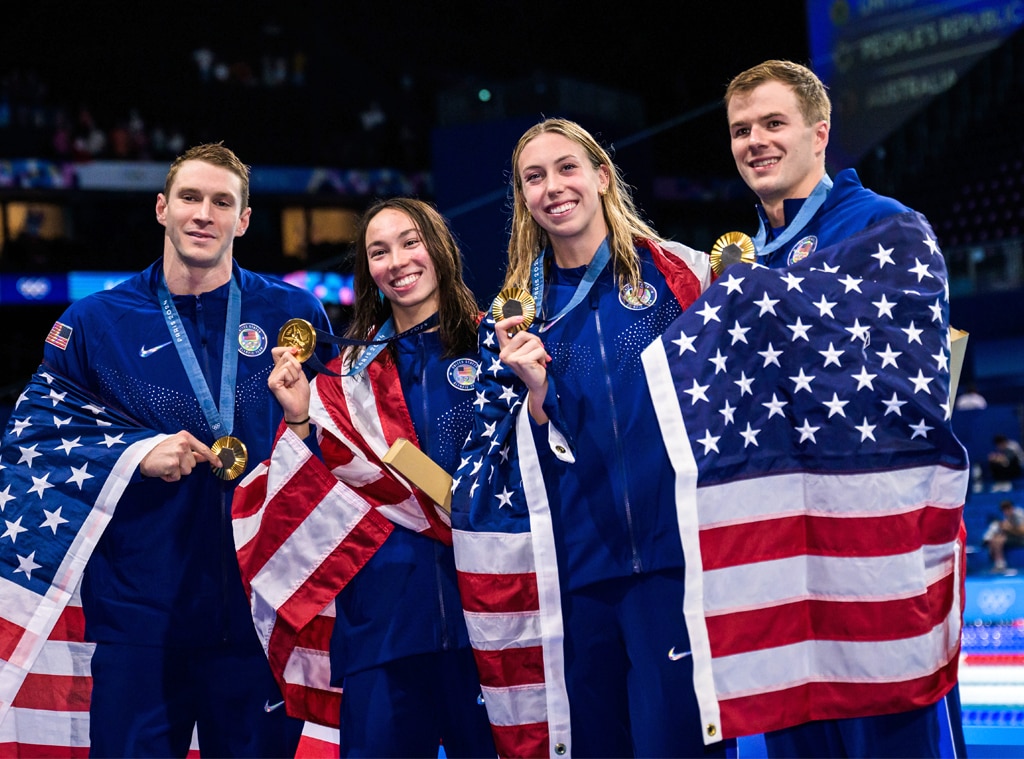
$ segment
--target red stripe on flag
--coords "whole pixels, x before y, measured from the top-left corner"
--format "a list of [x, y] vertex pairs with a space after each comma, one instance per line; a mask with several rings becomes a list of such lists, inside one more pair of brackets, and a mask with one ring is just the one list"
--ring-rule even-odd
[[509, 574], [491, 574], [458, 572], [458, 580], [464, 611], [485, 613], [490, 612], [508, 612], [535, 611], [539, 609], [539, 597], [535, 573]]
[[335, 727], [339, 727], [340, 717], [341, 694], [335, 691], [322, 690], [298, 684], [286, 684], [281, 687], [287, 713], [291, 716], [315, 722], [319, 724]]
[[49, 636], [49, 640], [80, 641], [84, 640], [85, 618], [81, 606], [72, 601], [63, 610]]
[[88, 676], [37, 674], [31, 673], [26, 675], [23, 685], [13, 700], [13, 707], [49, 711], [75, 711], [88, 712], [91, 697], [92, 679]]
[[[825, 719], [839, 710], [849, 714], [884, 714], [900, 712], [929, 705], [941, 699], [955, 684], [957, 675], [956, 657], [953, 662], [934, 674], [913, 680], [881, 684], [835, 683], [815, 682], [772, 693], [724, 700], [720, 702], [720, 713], [725, 735], [753, 734], [804, 723], [809, 720]], [[766, 698], [770, 698], [774, 706], [769, 711], [764, 708]], [[829, 711], [821, 711], [819, 704]]]
[[349, 447], [343, 444], [330, 434], [325, 434], [320, 442], [321, 452], [325, 461], [329, 461], [335, 466], [344, 466], [350, 463], [355, 459], [355, 455]]
[[58, 746], [35, 744], [19, 742], [20, 743], [0, 743], [0, 757], [7, 759], [87, 759], [89, 752], [89, 746]]
[[317, 615], [299, 631], [295, 639], [295, 646], [327, 651], [329, 647], [329, 642], [333, 631], [334, 617], [330, 616]]
[[17, 624], [0, 616], [0, 660], [7, 661], [16, 648], [25, 632], [24, 628]]
[[703, 528], [700, 532], [700, 545], [705, 571], [732, 566], [808, 555], [878, 557], [910, 553], [923, 545], [948, 543], [956, 540], [961, 520], [960, 510], [925, 507], [908, 513], [894, 515], [846, 518], [803, 515], [767, 519], [754, 523]]
[[936, 621], [947, 618], [954, 599], [954, 580], [951, 574], [929, 587], [925, 594], [909, 598], [884, 601], [846, 601], [804, 600], [763, 609], [733, 612], [707, 617], [707, 626], [714, 658], [782, 646], [810, 640], [863, 641], [901, 640], [926, 634], [934, 628]]
[[498, 651], [474, 649], [474, 653], [481, 685], [489, 687], [509, 687], [543, 683], [545, 679], [543, 665], [543, 652], [541, 646], [529, 646], [517, 648], [508, 648]]

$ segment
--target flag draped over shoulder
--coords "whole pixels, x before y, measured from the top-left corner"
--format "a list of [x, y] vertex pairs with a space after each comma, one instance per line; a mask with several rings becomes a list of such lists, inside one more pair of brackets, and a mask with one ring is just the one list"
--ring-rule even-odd
[[734, 265], [642, 355], [660, 427], [676, 474], [677, 511], [686, 561], [685, 617], [692, 646], [695, 684], [707, 742], [825, 719], [898, 712], [937, 702], [956, 682], [962, 611], [963, 544], [962, 511], [968, 480], [966, 455], [950, 427], [948, 297], [944, 262], [928, 223], [917, 213], [889, 217], [838, 245], [821, 250], [783, 271]]
[[[374, 361], [361, 374], [341, 379], [320, 374], [311, 384], [310, 416], [317, 433], [322, 460], [295, 433], [283, 426], [269, 460], [254, 469], [236, 489], [232, 505], [234, 536], [243, 582], [250, 600], [254, 621], [290, 715], [333, 728], [339, 725], [341, 690], [330, 686], [329, 643], [334, 620], [334, 598], [376, 552], [397, 524], [451, 544], [451, 531], [444, 512], [381, 462], [381, 457], [399, 437], [417, 441], [394, 364]], [[329, 366], [340, 373], [340, 358]]]
[[[526, 387], [500, 360], [493, 319], [488, 313], [480, 327], [481, 364], [476, 384], [474, 429], [453, 480], [452, 529], [461, 598], [497, 751], [500, 757], [566, 757], [571, 755], [569, 708], [563, 664], [563, 629], [558, 566], [551, 515], [540, 461], [553, 448], [571, 459], [571, 444], [553, 424], [545, 425], [536, 437], [525, 409]], [[699, 266], [707, 261], [683, 258], [670, 247], [649, 244], [655, 263], [679, 301], [687, 304], [699, 295], [705, 280]]]
[[6, 756], [87, 756], [91, 645], [83, 642], [84, 622], [77, 593], [83, 570], [126, 487], [143, 457], [166, 436], [147, 429], [118, 410], [106, 406], [69, 380], [41, 367], [18, 399], [0, 450], [0, 518], [4, 522], [0, 542], [0, 751]]

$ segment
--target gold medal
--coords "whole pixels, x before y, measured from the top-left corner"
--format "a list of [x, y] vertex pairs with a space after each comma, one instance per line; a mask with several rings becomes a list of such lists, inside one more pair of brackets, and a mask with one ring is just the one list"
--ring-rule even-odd
[[756, 259], [756, 251], [752, 239], [746, 234], [739, 232], [729, 232], [717, 239], [710, 253], [710, 261], [712, 268], [716, 275], [720, 274], [728, 267], [735, 263], [753, 264]]
[[515, 316], [523, 316], [523, 322], [510, 329], [510, 335], [515, 332], [528, 329], [533, 322], [536, 312], [536, 304], [530, 293], [521, 288], [506, 288], [497, 295], [492, 305], [492, 315], [496, 322]]
[[302, 364], [313, 354], [316, 344], [316, 332], [311, 323], [301, 318], [293, 318], [286, 322], [278, 333], [278, 347], [295, 347], [299, 349], [296, 357]]
[[241, 475], [245, 469], [247, 462], [247, 449], [243, 442], [234, 436], [222, 436], [211, 445], [211, 450], [221, 461], [221, 467], [212, 467], [213, 473], [220, 478], [226, 480], [233, 480]]

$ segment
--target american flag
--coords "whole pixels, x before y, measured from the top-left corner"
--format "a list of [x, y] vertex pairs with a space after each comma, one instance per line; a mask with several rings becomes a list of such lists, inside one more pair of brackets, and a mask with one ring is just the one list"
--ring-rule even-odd
[[684, 612], [692, 646], [695, 682], [706, 742], [782, 728], [808, 721], [904, 711], [938, 701], [956, 682], [961, 627], [964, 535], [961, 516], [968, 480], [966, 453], [951, 431], [949, 309], [944, 261], [927, 220], [914, 212], [888, 218], [838, 245], [827, 248], [782, 271], [734, 265], [642, 355], [660, 426], [676, 475], [677, 511], [687, 567]]
[[[563, 626], [554, 537], [546, 492], [528, 413], [521, 413], [526, 388], [513, 372], [500, 362], [493, 317], [486, 317], [480, 328], [481, 363], [476, 385], [476, 421], [453, 481], [452, 524], [456, 563], [463, 606], [498, 755], [504, 757], [565, 756], [569, 742], [569, 709], [563, 666]], [[707, 257], [686, 259], [695, 251], [682, 252], [682, 257], [665, 254], [659, 246], [649, 244], [655, 262], [681, 304], [692, 303], [707, 282]], [[551, 445], [571, 448], [554, 425], [548, 425]]]
[[45, 341], [62, 350], [66, 349], [72, 333], [73, 329], [57, 320], [52, 327]]
[[91, 684], [89, 665], [93, 646], [83, 642], [84, 622], [77, 594], [81, 574], [124, 489], [142, 458], [165, 436], [144, 428], [122, 413], [99, 402], [72, 382], [41, 367], [18, 399], [0, 449], [0, 510], [5, 529], [0, 537], [0, 752], [5, 756], [86, 756], [88, 751], [88, 709]]
[[[334, 598], [366, 563], [398, 524], [451, 544], [450, 527], [445, 513], [381, 462], [381, 458], [399, 437], [417, 441], [394, 364], [375, 361], [362, 373], [342, 380], [322, 374], [311, 383], [310, 417], [316, 428], [322, 460], [284, 424], [269, 460], [257, 467], [235, 490], [232, 509], [235, 542], [243, 578], [251, 603], [254, 621], [283, 694], [289, 715], [334, 728], [339, 724], [341, 690], [330, 686], [329, 642], [333, 625]], [[328, 367], [340, 372], [339, 358]]]

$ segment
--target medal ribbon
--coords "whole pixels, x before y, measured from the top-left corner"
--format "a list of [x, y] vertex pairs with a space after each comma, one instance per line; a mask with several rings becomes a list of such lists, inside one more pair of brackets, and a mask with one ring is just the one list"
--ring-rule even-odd
[[395, 335], [394, 321], [390, 317], [378, 331], [372, 340], [362, 340], [332, 335], [314, 327], [313, 329], [317, 342], [324, 342], [339, 345], [369, 346], [349, 371], [342, 375], [327, 369], [313, 352], [307, 362], [314, 371], [334, 376], [352, 376], [364, 370], [383, 349], [393, 341], [424, 332], [438, 325], [440, 316], [436, 313], [409, 329]]
[[[601, 273], [611, 258], [610, 246], [606, 237], [595, 253], [573, 295], [571, 299], [553, 319], [541, 321], [538, 331], [542, 333], [546, 331], [584, 300]], [[544, 286], [544, 251], [534, 261], [531, 266], [531, 294], [539, 309], [543, 302]]]
[[185, 330], [162, 272], [157, 290], [164, 319], [196, 396], [215, 438], [231, 434], [234, 418], [234, 395], [238, 361], [237, 334], [240, 321], [240, 289], [233, 275], [230, 282], [227, 313], [225, 322], [219, 406], [215, 404], [210, 390]]
[[346, 374], [346, 376], [356, 375], [365, 369], [390, 342], [420, 333], [437, 325], [440, 320], [436, 311], [430, 317], [411, 328], [396, 335], [393, 319], [389, 318], [380, 328], [372, 340], [363, 341], [346, 338], [337, 338], [341, 344], [368, 346], [359, 359]]
[[833, 185], [831, 178], [826, 173], [811, 194], [805, 201], [797, 215], [780, 236], [766, 244], [767, 231], [762, 218], [759, 223], [759, 229], [753, 241], [759, 258], [770, 254], [790, 241], [799, 234], [825, 201]]

